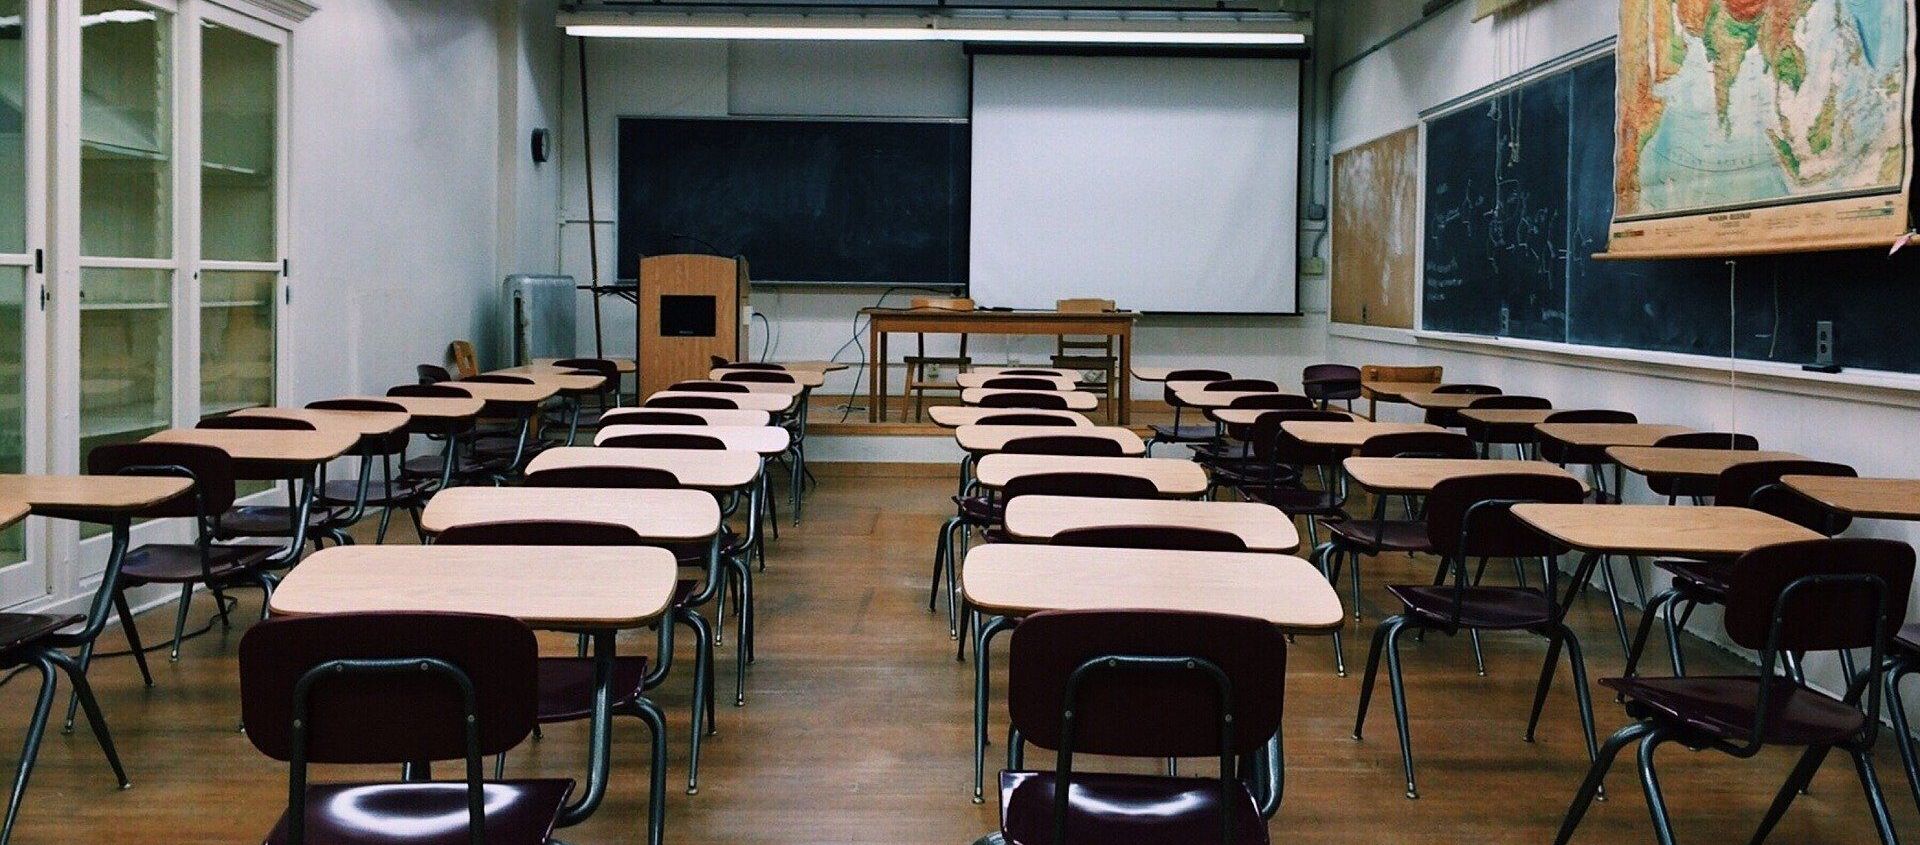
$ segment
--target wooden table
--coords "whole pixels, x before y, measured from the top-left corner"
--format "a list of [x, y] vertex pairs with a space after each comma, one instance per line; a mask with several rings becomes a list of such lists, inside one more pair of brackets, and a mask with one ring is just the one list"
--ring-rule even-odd
[[767, 426], [771, 420], [770, 412], [762, 410], [727, 409], [652, 408], [614, 408], [602, 413], [601, 420], [602, 427], [620, 423], [621, 416], [637, 415], [646, 412], [662, 412], [695, 416], [705, 421], [707, 425], [722, 426]]
[[24, 501], [5, 499], [0, 499], [0, 530], [10, 528], [26, 518], [30, 511], [30, 506]]
[[[710, 437], [720, 440], [728, 450], [746, 451], [765, 456], [777, 455], [786, 451], [791, 443], [791, 433], [783, 427], [766, 425], [758, 426], [712, 425], [697, 426], [689, 425], [620, 424], [603, 426], [595, 438], [595, 445], [605, 444], [609, 439], [631, 435], [654, 434], [678, 434]], [[701, 450], [680, 450], [697, 453]]]
[[[648, 407], [657, 399], [672, 397], [700, 397], [731, 400], [737, 408], [747, 410], [756, 410], [773, 414], [784, 413], [795, 406], [799, 396], [770, 393], [743, 392], [739, 393], [694, 391], [660, 391], [647, 398], [646, 402]], [[684, 409], [665, 409], [669, 410], [686, 410]]]
[[1174, 389], [1174, 395], [1178, 402], [1184, 405], [1209, 410], [1229, 409], [1235, 400], [1247, 397], [1281, 395], [1295, 395], [1277, 391], [1239, 391], [1207, 390], [1201, 387], [1182, 387]]
[[406, 426], [412, 417], [411, 413], [370, 411], [324, 410], [302, 408], [254, 407], [235, 411], [232, 416], [299, 420], [314, 425], [317, 430], [337, 430], [352, 433], [358, 437], [376, 437], [390, 434]]
[[1194, 497], [1205, 493], [1208, 488], [1206, 473], [1197, 463], [1187, 460], [1140, 458], [1034, 455], [996, 453], [980, 458], [976, 466], [976, 478], [982, 486], [998, 490], [1015, 477], [1044, 473], [1093, 473], [1134, 476], [1152, 481], [1162, 495], [1170, 497]]
[[1016, 497], [1007, 504], [1004, 524], [1010, 536], [1032, 542], [1046, 542], [1065, 530], [1102, 527], [1166, 526], [1207, 529], [1236, 534], [1251, 552], [1294, 553], [1300, 546], [1300, 537], [1291, 519], [1279, 509], [1261, 503], [1091, 498], [1032, 495]]
[[[673, 625], [661, 618], [670, 608], [678, 575], [675, 557], [664, 549], [642, 547], [405, 546], [357, 545], [321, 549], [292, 571], [272, 594], [271, 611], [288, 616], [364, 612], [447, 612], [509, 615], [534, 628], [591, 632], [595, 673], [588, 787], [561, 813], [560, 824], [567, 827], [585, 820], [598, 808], [611, 776], [611, 690], [617, 633], [659, 621], [659, 629], [670, 632]], [[664, 746], [656, 740], [650, 793], [653, 808], [664, 807]], [[663, 817], [660, 809], [651, 809], [650, 830], [657, 836]]]
[[1442, 386], [1442, 382], [1419, 382], [1363, 380], [1361, 385], [1363, 397], [1369, 401], [1367, 417], [1371, 419], [1377, 419], [1377, 406], [1381, 403], [1405, 403], [1406, 394], [1430, 392], [1437, 387]]
[[462, 389], [471, 396], [489, 403], [522, 409], [537, 405], [552, 398], [560, 392], [561, 388], [557, 383], [550, 381], [545, 382], [537, 381], [533, 384], [518, 384], [464, 381], [443, 382], [445, 386]]
[[1485, 397], [1488, 394], [1450, 393], [1438, 393], [1426, 392], [1401, 394], [1401, 398], [1407, 403], [1419, 408], [1429, 410], [1463, 410], [1469, 407], [1473, 402]]
[[[178, 443], [212, 446], [227, 452], [232, 459], [236, 479], [242, 480], [287, 481], [290, 485], [290, 540], [278, 559], [287, 562], [297, 559], [304, 546], [312, 504], [317, 488], [324, 483], [323, 468], [329, 462], [344, 455], [358, 445], [361, 436], [352, 431], [335, 428], [309, 431], [224, 429], [170, 429], [157, 432], [145, 438], [145, 442]], [[365, 486], [373, 461], [362, 462], [361, 483]]]
[[[1209, 409], [1206, 414], [1214, 420], [1227, 425], [1240, 426], [1248, 426], [1256, 424], [1260, 416], [1270, 413], [1284, 412], [1281, 409], [1241, 408]], [[1353, 421], [1362, 422], [1367, 421], [1359, 415], [1336, 408], [1332, 408], [1320, 413], [1330, 413], [1344, 415]]]
[[797, 382], [728, 382], [728, 384], [736, 384], [746, 388], [749, 393], [771, 394], [791, 397], [799, 397], [807, 388]]
[[430, 422], [461, 422], [479, 415], [485, 404], [481, 399], [471, 398], [409, 397], [401, 396], [353, 396], [348, 399], [389, 402], [403, 407], [415, 420]]
[[1606, 449], [1606, 454], [1616, 463], [1643, 476], [1648, 475], [1699, 478], [1716, 478], [1727, 469], [1740, 464], [1776, 460], [1807, 460], [1804, 456], [1789, 452], [1770, 451], [1622, 446], [1614, 446]]
[[988, 396], [1008, 394], [1047, 396], [1060, 397], [1066, 402], [1066, 410], [1085, 412], [1098, 408], [1099, 397], [1091, 393], [1077, 390], [1066, 391], [1013, 390], [1003, 389], [970, 388], [962, 390], [961, 397], [963, 404], [977, 406]]
[[965, 425], [956, 430], [956, 441], [961, 448], [976, 455], [983, 455], [1000, 451], [1012, 440], [1037, 437], [1054, 437], [1058, 436], [1106, 439], [1117, 443], [1125, 456], [1137, 456], [1145, 453], [1145, 444], [1131, 429], [1117, 426], [1092, 426], [1082, 427], [1006, 425]]
[[[1778, 517], [1744, 507], [1639, 505], [1610, 504], [1604, 505], [1520, 504], [1511, 511], [1521, 521], [1562, 544], [1585, 553], [1570, 584], [1569, 595], [1590, 577], [1594, 567], [1602, 556], [1652, 556], [1669, 555], [1696, 558], [1731, 558], [1763, 545], [1820, 538], [1817, 533]], [[1616, 598], [1613, 605], [1616, 630], [1625, 655], [1634, 653]], [[1643, 639], [1662, 600], [1650, 601], [1642, 622]], [[1609, 595], [1616, 594], [1608, 568]], [[1678, 664], [1677, 644], [1670, 644]]]
[[1571, 447], [1602, 448], [1617, 446], [1651, 446], [1666, 436], [1693, 431], [1685, 426], [1641, 423], [1541, 423], [1536, 425], [1535, 430], [1543, 439], [1556, 441]]
[[[618, 372], [624, 375], [633, 373], [637, 371], [637, 365], [633, 358], [608, 357], [601, 359], [613, 362]], [[553, 367], [562, 358], [535, 358], [532, 363], [537, 366], [544, 366]], [[593, 356], [579, 356], [585, 358], [590, 358]]]
[[1154, 366], [1134, 366], [1130, 368], [1130, 372], [1133, 377], [1142, 381], [1153, 382], [1165, 382], [1171, 374], [1181, 368]]
[[823, 372], [835, 372], [848, 369], [850, 365], [846, 363], [837, 361], [789, 361], [785, 362], [771, 362], [777, 363], [787, 371], [794, 372], [808, 370]]
[[[776, 372], [792, 377], [795, 384], [808, 389], [824, 386], [825, 370], [783, 370], [773, 371], [727, 367], [711, 369], [708, 374], [709, 379], [724, 381], [727, 374]], [[742, 384], [771, 384], [779, 382], [749, 382], [743, 381]]]
[[529, 463], [528, 472], [579, 467], [619, 467], [656, 469], [671, 472], [682, 485], [708, 491], [725, 491], [745, 489], [759, 477], [763, 464], [761, 457], [751, 451], [667, 449], [614, 447], [556, 447], [542, 452]]
[[[1132, 331], [1138, 315], [1134, 312], [986, 311], [954, 311], [938, 309], [908, 309], [866, 308], [859, 313], [869, 320], [869, 349], [874, 351], [869, 360], [868, 387], [869, 422], [885, 420], [887, 397], [885, 367], [889, 359], [888, 337], [895, 333], [950, 335], [976, 335], [1104, 336], [1116, 339], [1116, 371], [1132, 372]], [[1131, 380], [1117, 379], [1118, 422], [1124, 426], [1130, 418]]]
[[1398, 423], [1355, 420], [1350, 422], [1306, 421], [1288, 421], [1281, 423], [1281, 428], [1297, 439], [1309, 445], [1336, 448], [1357, 449], [1372, 437], [1385, 434], [1420, 433], [1445, 434], [1446, 429], [1425, 423]]
[[1824, 476], [1790, 475], [1781, 477], [1781, 482], [1790, 489], [1836, 512], [1850, 517], [1910, 521], [1920, 520], [1920, 479], [1832, 477]]
[[531, 379], [538, 385], [552, 384], [561, 392], [578, 393], [591, 393], [606, 387], [606, 377], [569, 368], [535, 364], [492, 371], [488, 374], [514, 375]]
[[1014, 376], [1005, 376], [994, 373], [975, 371], [957, 373], [956, 381], [960, 388], [983, 388], [988, 380], [1007, 378], [1032, 379], [1044, 380], [1052, 384], [1052, 389], [1058, 391], [1073, 391], [1078, 389], [1078, 379], [1073, 377], [1028, 375]]
[[1572, 474], [1555, 465], [1539, 461], [1371, 457], [1349, 457], [1341, 464], [1351, 480], [1378, 494], [1401, 495], [1427, 495], [1440, 482], [1454, 478], [1513, 473], [1576, 478]]
[[1049, 409], [991, 408], [967, 406], [938, 405], [927, 409], [929, 417], [938, 425], [945, 428], [956, 428], [967, 425], [972, 425], [993, 417], [1012, 415], [1037, 415], [1070, 419], [1078, 427], [1093, 426], [1092, 421], [1080, 412]]
[[968, 553], [962, 574], [963, 594], [978, 611], [989, 616], [975, 633], [975, 802], [982, 801], [990, 670], [985, 645], [1014, 618], [1046, 610], [1145, 609], [1231, 614], [1263, 619], [1294, 633], [1337, 632], [1346, 616], [1335, 590], [1316, 567], [1297, 557], [1269, 554], [1063, 547], [1000, 543], [978, 546]]
[[1535, 425], [1543, 423], [1554, 414], [1563, 412], [1559, 409], [1537, 409], [1470, 408], [1460, 411], [1460, 416], [1464, 419], [1488, 425]]
[[[721, 516], [717, 502], [710, 493], [699, 490], [622, 490], [555, 488], [454, 487], [435, 494], [423, 512], [422, 530], [435, 535], [457, 525], [507, 521], [540, 520], [567, 520], [611, 523], [627, 526], [647, 541], [693, 541], [714, 538], [719, 530]], [[719, 454], [691, 452], [710, 456]]]

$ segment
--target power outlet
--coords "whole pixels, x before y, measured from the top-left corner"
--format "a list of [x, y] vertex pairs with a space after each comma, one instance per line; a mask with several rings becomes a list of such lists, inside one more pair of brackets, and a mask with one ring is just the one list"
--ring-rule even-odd
[[925, 366], [924, 375], [927, 380], [938, 380], [942, 374], [942, 369], [940, 365], [936, 364], [929, 364]]
[[1326, 275], [1327, 270], [1327, 263], [1325, 258], [1317, 256], [1305, 256], [1300, 261], [1300, 275], [1314, 277]]

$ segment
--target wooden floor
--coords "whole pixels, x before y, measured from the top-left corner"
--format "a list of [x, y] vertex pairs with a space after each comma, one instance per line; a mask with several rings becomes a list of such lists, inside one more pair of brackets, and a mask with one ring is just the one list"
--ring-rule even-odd
[[[925, 612], [932, 536], [950, 506], [951, 477], [870, 477], [824, 472], [801, 529], [783, 526], [759, 585], [762, 620], [758, 663], [750, 670], [748, 707], [731, 708], [732, 636], [722, 651], [720, 733], [707, 744], [701, 794], [685, 796], [687, 693], [685, 675], [662, 690], [672, 739], [669, 843], [782, 843], [967, 843], [996, 825], [996, 810], [969, 802], [970, 672], [954, 659], [943, 619]], [[1551, 699], [1538, 743], [1520, 741], [1543, 646], [1525, 637], [1488, 637], [1489, 676], [1476, 677], [1466, 641], [1437, 637], [1408, 645], [1406, 665], [1422, 794], [1405, 800], [1384, 683], [1363, 743], [1350, 739], [1365, 634], [1347, 642], [1355, 677], [1334, 676], [1327, 640], [1302, 638], [1290, 657], [1285, 744], [1287, 793], [1272, 829], [1275, 841], [1325, 843], [1549, 843], [1585, 764], [1566, 672]], [[93, 675], [135, 786], [119, 792], [84, 727], [71, 737], [50, 732], [15, 842], [233, 843], [259, 840], [284, 805], [286, 769], [260, 756], [237, 730], [236, 630], [194, 639], [177, 665], [156, 657], [157, 687], [144, 689], [129, 658], [96, 663]], [[1681, 842], [1744, 842], [1792, 761], [1789, 752], [1770, 751], [1749, 762], [1667, 746], [1661, 755], [1663, 780]], [[1781, 843], [1862, 843], [1876, 840], [1850, 766], [1831, 761], [1773, 838]], [[642, 842], [645, 764], [642, 728], [629, 720], [617, 728], [616, 780], [606, 803], [590, 822], [561, 834], [570, 843]], [[1646, 810], [1629, 766], [1609, 780], [1614, 800], [1594, 806], [1576, 842], [1651, 842]], [[585, 730], [564, 725], [513, 755], [511, 773], [560, 775], [582, 771]], [[1595, 678], [1617, 671], [1621, 659], [1599, 602], [1589, 598], [1575, 613]], [[1366, 632], [1378, 618], [1386, 581], [1430, 577], [1431, 568], [1400, 557], [1370, 562]], [[15, 743], [31, 703], [33, 677], [24, 676], [0, 690], [0, 737]], [[1920, 823], [1889, 748], [1878, 758], [1899, 828], [1920, 837]], [[1596, 691], [1601, 735], [1626, 723], [1619, 707]], [[150, 638], [171, 627], [170, 605], [141, 617]], [[1700, 671], [1736, 666], [1694, 641]], [[388, 772], [320, 771], [319, 778], [385, 776]], [[989, 761], [1000, 755], [1004, 726], [997, 718]], [[119, 632], [111, 628], [101, 642], [118, 650]]]

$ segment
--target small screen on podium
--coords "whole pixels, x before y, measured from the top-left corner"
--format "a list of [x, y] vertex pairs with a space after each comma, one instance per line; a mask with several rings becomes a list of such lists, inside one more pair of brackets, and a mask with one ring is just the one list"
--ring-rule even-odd
[[660, 300], [660, 335], [664, 337], [713, 337], [716, 333], [716, 298], [712, 296], [690, 295], [663, 295]]

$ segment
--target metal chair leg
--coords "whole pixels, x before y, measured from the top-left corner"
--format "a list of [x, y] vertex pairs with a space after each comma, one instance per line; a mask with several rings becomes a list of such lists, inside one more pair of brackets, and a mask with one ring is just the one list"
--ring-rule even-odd
[[[193, 592], [193, 584], [182, 584], [181, 594], [177, 603], [176, 620], [169, 660], [177, 664], [180, 654], [180, 645], [183, 638]], [[216, 597], [217, 605], [220, 600]]]
[[696, 648], [692, 725], [687, 795], [698, 795], [698, 775], [700, 752], [703, 738], [707, 732], [705, 698], [713, 694], [710, 678], [710, 667], [713, 660], [712, 636], [707, 622], [698, 612], [688, 608], [676, 614], [676, 621], [693, 629]]
[[1469, 629], [1469, 639], [1476, 666], [1477, 675], [1483, 677], [1487, 675], [1486, 666], [1479, 631], [1475, 629]]
[[71, 657], [56, 649], [47, 649], [42, 656], [42, 660], [51, 667], [58, 667], [67, 675], [75, 691], [75, 697], [85, 712], [89, 725], [109, 764], [121, 789], [128, 789], [131, 785], [113, 742], [106, 720], [83, 670]]
[[[123, 592], [116, 590], [113, 602], [132, 655], [141, 673], [145, 686], [152, 688], [154, 684], [137, 627]], [[72, 719], [69, 715], [69, 725]]]
[[1866, 750], [1854, 750], [1851, 755], [1859, 778], [1867, 798], [1876, 828], [1883, 845], [1897, 845], [1898, 839], [1894, 831], [1885, 798], [1875, 773], [1871, 758]]
[[1753, 843], [1763, 842], [1787, 811], [1795, 798], [1803, 792], [1820, 767], [1829, 751], [1827, 747], [1816, 746], [1807, 748], [1775, 796], [1752, 838]]
[[1524, 741], [1530, 743], [1534, 742], [1538, 722], [1543, 710], [1545, 700], [1557, 670], [1557, 664], [1562, 646], [1562, 638], [1557, 633], [1549, 635], [1549, 645], [1547, 653], [1537, 685], [1528, 723], [1523, 737]]
[[666, 815], [666, 785], [667, 751], [666, 728], [663, 715], [659, 708], [649, 700], [643, 698], [639, 701], [635, 714], [648, 726], [651, 742], [651, 769], [649, 776], [648, 845], [662, 845]]
[[1636, 722], [1621, 729], [1611, 736], [1597, 754], [1571, 805], [1555, 839], [1555, 845], [1565, 845], [1571, 838], [1591, 803], [1603, 787], [1605, 777], [1619, 752], [1651, 731], [1651, 723]]
[[1637, 754], [1642, 785], [1659, 845], [1675, 845], [1671, 822], [1654, 766], [1654, 751], [1666, 738], [1661, 730], [1655, 728], [1641, 742]]
[[34, 710], [27, 728], [24, 745], [18, 765], [4, 822], [0, 827], [0, 845], [8, 843], [23, 802], [24, 796], [52, 708], [56, 683], [51, 666], [43, 662], [35, 664], [41, 673], [41, 685]]
[[1920, 760], [1915, 748], [1915, 740], [1906, 715], [1904, 701], [1898, 689], [1900, 681], [1913, 672], [1913, 668], [1905, 663], [1897, 663], [1886, 671], [1884, 686], [1887, 704], [1894, 724], [1894, 741], [1914, 799], [1916, 808], [1920, 808]]
[[1674, 591], [1669, 590], [1652, 597], [1644, 608], [1642, 618], [1633, 641], [1626, 654], [1626, 662], [1622, 673], [1622, 677], [1633, 677], [1639, 660], [1650, 637], [1653, 627], [1662, 616], [1663, 608], [1671, 603], [1677, 595]]

